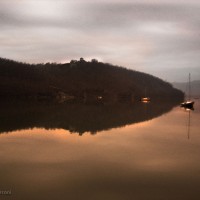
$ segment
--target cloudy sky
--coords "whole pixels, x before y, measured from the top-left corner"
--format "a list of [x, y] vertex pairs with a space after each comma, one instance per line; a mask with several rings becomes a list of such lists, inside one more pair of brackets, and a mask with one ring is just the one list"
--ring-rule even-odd
[[65, 62], [82, 57], [86, 60], [93, 58], [103, 61], [152, 74], [168, 81], [187, 81], [188, 74], [190, 71], [193, 80], [200, 79], [200, 0], [145, 0], [105, 0], [0, 0], [0, 56], [3, 57], [31, 63], [50, 62]]

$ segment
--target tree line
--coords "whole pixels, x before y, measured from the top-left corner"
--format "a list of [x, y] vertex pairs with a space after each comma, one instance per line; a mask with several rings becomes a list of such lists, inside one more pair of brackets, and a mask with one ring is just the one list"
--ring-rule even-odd
[[99, 62], [95, 58], [90, 61], [86, 61], [82, 58], [79, 60], [71, 60], [71, 62], [62, 64], [54, 63], [29, 64], [2, 58], [0, 58], [0, 97], [11, 97], [37, 99], [55, 99], [61, 91], [66, 96], [70, 96], [77, 101], [87, 99], [96, 99], [107, 101], [117, 101], [125, 99], [138, 99], [144, 95], [146, 89], [148, 96], [158, 98], [183, 98], [183, 92], [176, 89], [169, 83], [164, 81], [157, 77], [144, 73], [132, 70], [106, 63]]

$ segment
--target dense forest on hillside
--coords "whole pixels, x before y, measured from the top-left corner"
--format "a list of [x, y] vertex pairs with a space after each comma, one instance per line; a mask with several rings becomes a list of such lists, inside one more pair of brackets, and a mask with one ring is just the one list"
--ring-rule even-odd
[[70, 63], [60, 64], [55, 63], [37, 64], [28, 64], [14, 61], [2, 58], [0, 58], [0, 97], [11, 97], [37, 99], [37, 100], [46, 99], [56, 99], [60, 101], [91, 101], [95, 100], [102, 101], [112, 101], [136, 100], [144, 96], [145, 88], [148, 96], [156, 98], [170, 98], [172, 97], [183, 98], [183, 93], [180, 91], [172, 87], [172, 85], [154, 76], [124, 68], [105, 63], [99, 62], [95, 59], [91, 60], [91, 62], [87, 62], [82, 58], [78, 61], [73, 59]]

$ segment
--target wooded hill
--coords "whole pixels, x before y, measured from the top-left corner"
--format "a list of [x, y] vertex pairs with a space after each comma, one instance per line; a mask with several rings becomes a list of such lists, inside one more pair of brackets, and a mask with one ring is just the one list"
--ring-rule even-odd
[[145, 87], [148, 96], [156, 98], [176, 98], [183, 99], [183, 93], [177, 89], [173, 88], [172, 85], [158, 78], [151, 75], [105, 63], [99, 62], [95, 59], [90, 62], [85, 61], [82, 57], [79, 61], [73, 60], [69, 63], [61, 64], [52, 63], [40, 64], [28, 64], [14, 61], [2, 58], [0, 58], [0, 94], [1, 98], [6, 97], [11, 97], [35, 99], [39, 100], [44, 99], [56, 99], [59, 101], [109, 101], [111, 102], [129, 100], [137, 100], [145, 95]]

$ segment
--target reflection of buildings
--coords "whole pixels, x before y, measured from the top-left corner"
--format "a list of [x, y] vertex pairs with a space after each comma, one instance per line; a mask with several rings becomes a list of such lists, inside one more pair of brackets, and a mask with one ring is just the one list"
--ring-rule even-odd
[[98, 104], [98, 105], [91, 104], [87, 105], [79, 104], [62, 104], [28, 103], [19, 103], [1, 103], [0, 108], [1, 106], [0, 121], [1, 119], [0, 132], [5, 132], [23, 129], [34, 128], [42, 128], [53, 129], [60, 128], [68, 130], [71, 132], [77, 132], [81, 135], [85, 132], [97, 133], [99, 131], [106, 130], [111, 128], [124, 126], [128, 124], [131, 124], [144, 121], [149, 120], [171, 110], [173, 106], [178, 104], [175, 102], [161, 102], [163, 103], [152, 102], [147, 105], [140, 102], [132, 104], [122, 104], [118, 103], [109, 105]]

